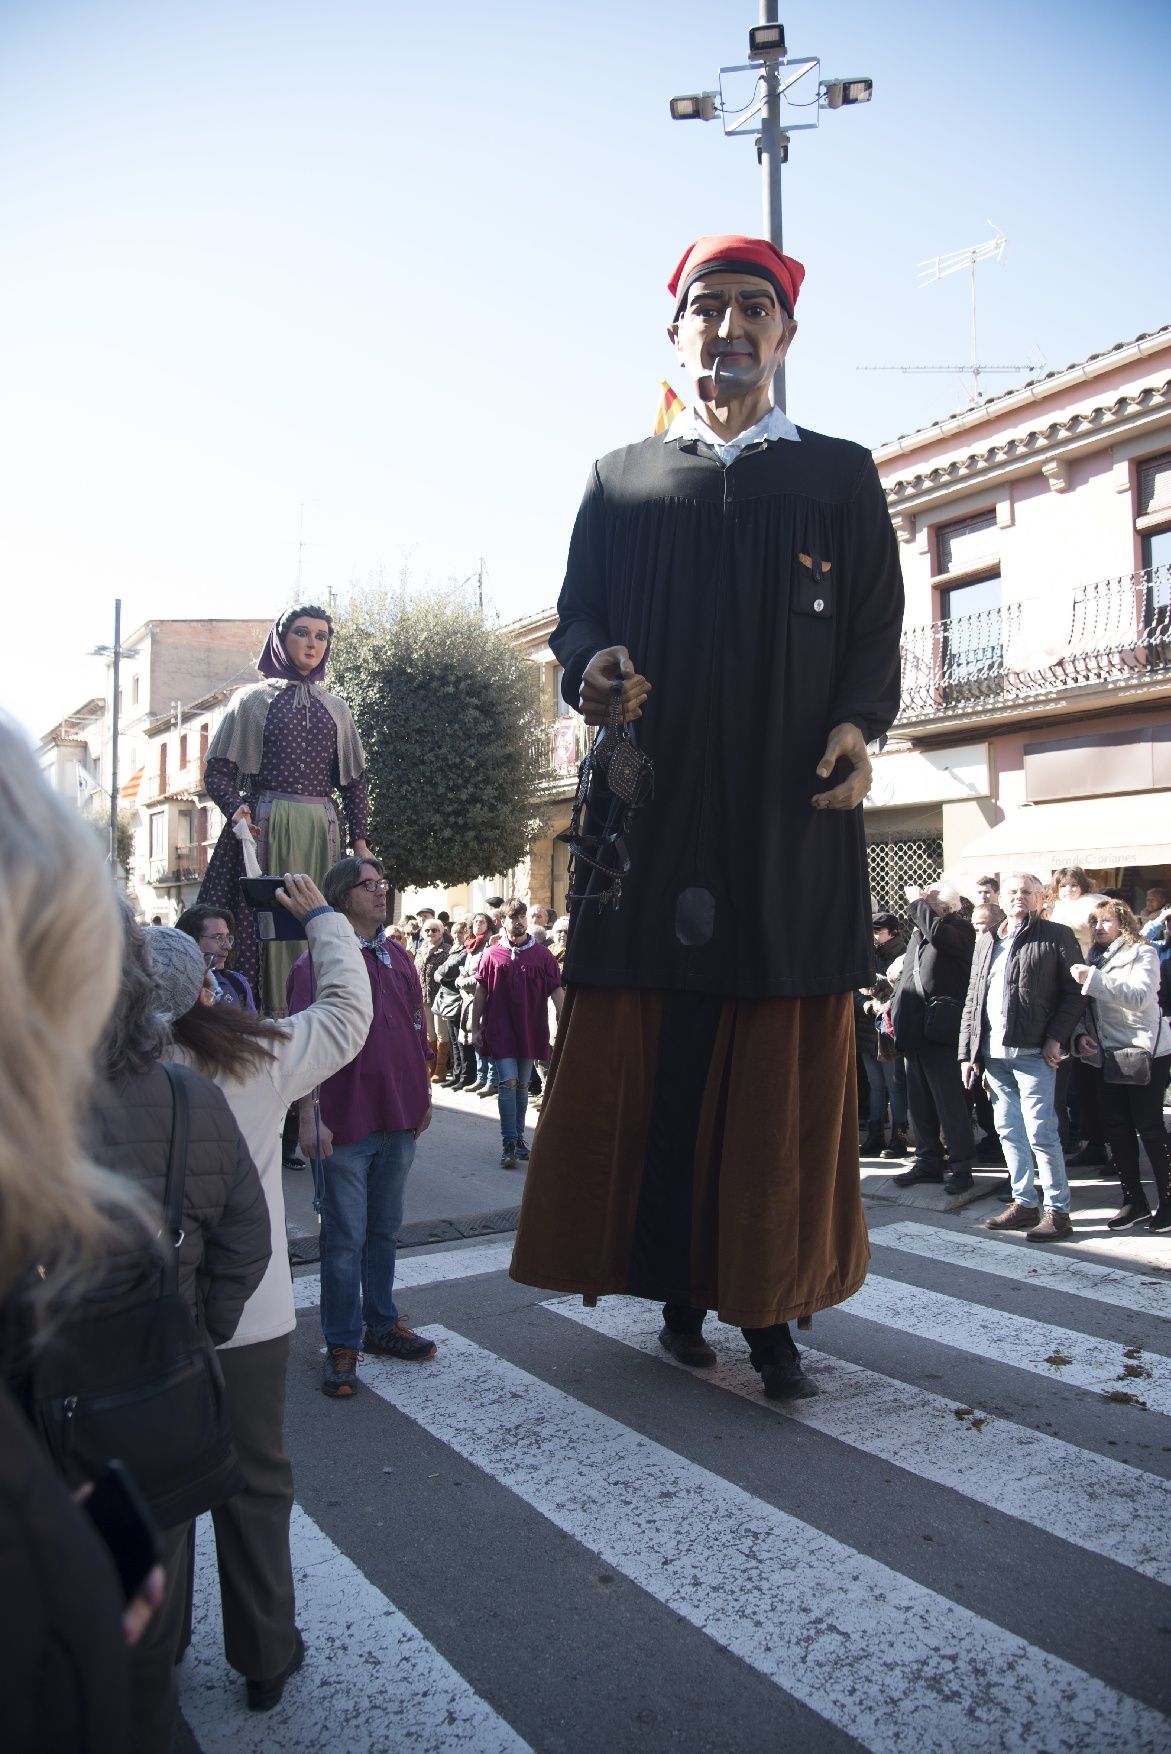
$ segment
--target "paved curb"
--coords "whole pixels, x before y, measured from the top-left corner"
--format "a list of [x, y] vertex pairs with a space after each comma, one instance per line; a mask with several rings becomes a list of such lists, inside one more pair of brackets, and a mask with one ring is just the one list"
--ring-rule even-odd
[[[515, 1232], [521, 1207], [515, 1206], [461, 1217], [419, 1221], [403, 1226], [396, 1239], [397, 1249], [408, 1250], [443, 1242]], [[311, 1232], [291, 1234], [287, 1239], [290, 1265], [301, 1265], [320, 1261], [320, 1229]]]

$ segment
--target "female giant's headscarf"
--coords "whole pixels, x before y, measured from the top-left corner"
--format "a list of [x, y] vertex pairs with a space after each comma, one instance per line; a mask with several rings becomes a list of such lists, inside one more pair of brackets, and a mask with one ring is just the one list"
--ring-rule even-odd
[[284, 644], [284, 636], [297, 618], [303, 616], [326, 621], [332, 645], [333, 627], [332, 618], [327, 610], [315, 605], [300, 605], [282, 614], [273, 624], [264, 649], [256, 664], [258, 669], [265, 678], [297, 682], [319, 683], [323, 680], [329, 654], [329, 646], [319, 665], [306, 675], [302, 674], [293, 663]]

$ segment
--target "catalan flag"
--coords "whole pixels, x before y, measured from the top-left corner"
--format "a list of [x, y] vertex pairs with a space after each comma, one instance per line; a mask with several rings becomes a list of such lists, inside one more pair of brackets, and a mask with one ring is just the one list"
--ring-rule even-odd
[[652, 436], [657, 436], [666, 432], [678, 414], [683, 411], [684, 404], [666, 380], [661, 380], [661, 393], [652, 431]]

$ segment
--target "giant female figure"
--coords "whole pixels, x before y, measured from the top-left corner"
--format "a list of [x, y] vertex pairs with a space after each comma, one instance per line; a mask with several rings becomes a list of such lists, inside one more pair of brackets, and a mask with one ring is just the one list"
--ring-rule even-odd
[[321, 686], [333, 632], [331, 616], [315, 605], [301, 605], [275, 622], [257, 666], [265, 680], [237, 693], [209, 745], [205, 771], [206, 790], [227, 818], [199, 893], [200, 903], [230, 907], [238, 921], [234, 965], [248, 978], [268, 1011], [284, 1012], [286, 973], [300, 951], [299, 944], [265, 943], [263, 969], [252, 914], [240, 893], [244, 853], [234, 825], [245, 820], [254, 839], [261, 869], [267, 873], [304, 872], [318, 882], [344, 851], [334, 791], [340, 794], [350, 844], [357, 855], [367, 857], [368, 796], [364, 752], [348, 705]]

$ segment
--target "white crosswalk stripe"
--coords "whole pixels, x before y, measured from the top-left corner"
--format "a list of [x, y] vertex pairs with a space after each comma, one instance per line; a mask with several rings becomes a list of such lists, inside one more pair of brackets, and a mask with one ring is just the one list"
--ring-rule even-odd
[[1075, 1258], [1069, 1252], [1045, 1253], [1026, 1241], [1013, 1243], [912, 1222], [885, 1225], [870, 1232], [874, 1247], [905, 1252], [1081, 1298], [1171, 1320], [1171, 1271], [1137, 1273]]
[[201, 1519], [197, 1534], [192, 1644], [180, 1670], [181, 1709], [204, 1754], [274, 1754], [275, 1750], [336, 1751], [341, 1754], [452, 1754], [532, 1754], [524, 1741], [478, 1696], [443, 1657], [334, 1544], [299, 1506], [294, 1506], [291, 1533], [299, 1618], [309, 1653], [306, 1667], [289, 1681], [280, 1704], [270, 1713], [252, 1714], [245, 1709], [243, 1683], [224, 1662], [213, 1534], [209, 1518]]
[[1134, 1699], [665, 1448], [444, 1327], [425, 1330], [441, 1344], [442, 1370], [409, 1371], [375, 1360], [365, 1376], [377, 1394], [694, 1626], [870, 1749], [939, 1751], [1068, 1748], [1153, 1751], [1167, 1747], [1167, 1719]]
[[1084, 1335], [1073, 1329], [1042, 1322], [872, 1274], [858, 1292], [839, 1308], [845, 1313], [1056, 1381], [1111, 1397], [1139, 1401], [1154, 1412], [1171, 1413], [1171, 1359], [1135, 1347]]
[[[507, 1269], [512, 1254], [513, 1242], [511, 1236], [491, 1243], [402, 1257], [396, 1261], [395, 1291], [408, 1290], [428, 1285]], [[293, 1280], [295, 1308], [316, 1308], [320, 1303], [320, 1274], [301, 1275]]]
[[[739, 1332], [710, 1321], [704, 1333], [720, 1359], [715, 1369], [687, 1373], [827, 1435], [1130, 1568], [1162, 1584], [1171, 1585], [1171, 1481], [811, 1348], [802, 1348], [806, 1371], [824, 1392], [812, 1399], [783, 1403], [765, 1401]], [[555, 1299], [544, 1306], [600, 1334], [674, 1365], [658, 1342], [657, 1310], [638, 1299], [608, 1298], [592, 1309], [575, 1299]], [[1037, 1493], [1037, 1480], [1061, 1480], [1060, 1494]]]

